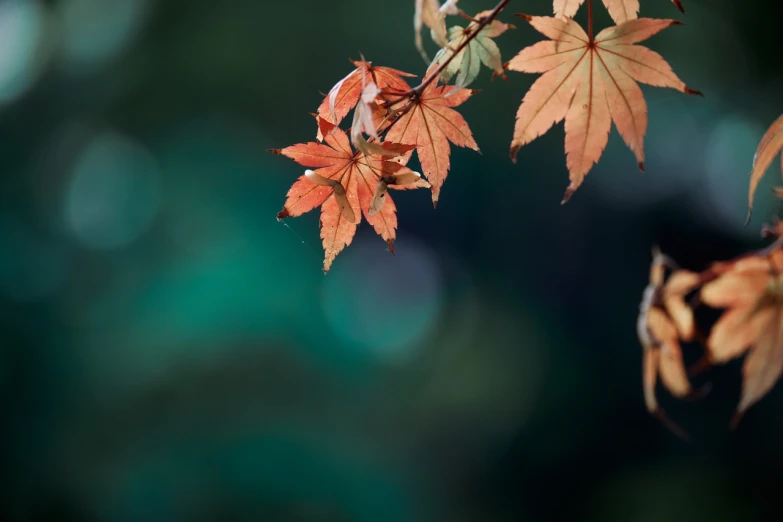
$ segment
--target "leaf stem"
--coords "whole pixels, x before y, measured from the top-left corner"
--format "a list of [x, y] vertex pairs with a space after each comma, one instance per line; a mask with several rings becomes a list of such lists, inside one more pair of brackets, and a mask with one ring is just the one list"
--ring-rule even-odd
[[460, 9], [458, 12], [459, 16], [461, 16], [463, 18], [472, 22], [478, 23], [478, 20], [468, 15], [467, 13]]
[[396, 111], [396, 117], [390, 121], [386, 127], [377, 131], [378, 136], [383, 136], [406, 114], [412, 110], [416, 100], [420, 98], [428, 87], [439, 78], [441, 74], [462, 50], [468, 46], [486, 26], [493, 22], [503, 9], [509, 4], [510, 0], [501, 0], [494, 9], [484, 16], [480, 17], [472, 22], [477, 24], [457, 48], [452, 51], [447, 59], [436, 68], [432, 73], [427, 75], [418, 86], [412, 88], [407, 92], [389, 94], [382, 92], [384, 99], [383, 107], [388, 109], [408, 98], [406, 105]]
[[440, 66], [423, 80], [420, 85], [412, 89], [409, 94], [416, 97], [420, 97], [428, 86], [439, 77], [442, 72], [446, 69], [451, 62], [462, 50], [466, 48], [473, 39], [488, 25], [493, 21], [508, 4], [511, 0], [501, 0], [497, 6], [489, 13], [485, 16], [481, 17], [477, 20], [478, 25], [450, 55]]

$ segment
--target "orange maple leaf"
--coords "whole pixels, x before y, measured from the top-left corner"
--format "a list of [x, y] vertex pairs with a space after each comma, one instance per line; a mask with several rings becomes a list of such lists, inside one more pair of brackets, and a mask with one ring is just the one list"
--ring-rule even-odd
[[700, 295], [701, 301], [710, 306], [726, 310], [714, 327], [707, 342], [708, 354], [711, 362], [724, 363], [740, 356], [749, 351], [743, 367], [743, 390], [733, 423], [737, 423], [745, 411], [757, 402], [773, 388], [783, 372], [783, 252], [779, 241], [772, 249], [758, 255], [742, 258], [734, 262], [719, 264], [712, 270], [719, 273], [717, 278], [703, 286]]
[[466, 121], [453, 107], [460, 106], [472, 96], [476, 91], [465, 89], [456, 89], [451, 86], [437, 86], [437, 81], [432, 81], [420, 96], [410, 101], [411, 106], [395, 123], [386, 135], [386, 140], [397, 143], [415, 146], [423, 172], [432, 186], [432, 199], [435, 206], [439, 198], [440, 190], [448, 174], [450, 166], [450, 142], [458, 146], [470, 148], [478, 152], [479, 148]]
[[[749, 209], [748, 222], [752, 216], [752, 208], [755, 194], [761, 180], [776, 156], [780, 154], [783, 149], [783, 116], [780, 116], [772, 125], [764, 135], [759, 145], [753, 161], [753, 167], [750, 178], [749, 201]], [[779, 196], [783, 196], [783, 190], [776, 190]], [[781, 161], [781, 172], [783, 176], [783, 158]]]
[[[396, 207], [390, 196], [386, 198], [386, 188], [404, 189], [430, 186], [419, 175], [398, 162], [388, 161], [383, 156], [367, 155], [359, 151], [353, 152], [346, 132], [319, 118], [319, 128], [325, 143], [312, 142], [270, 151], [290, 158], [303, 166], [317, 169], [308, 171], [295, 182], [288, 192], [284, 207], [278, 215], [278, 219], [298, 216], [321, 206], [321, 236], [325, 252], [324, 273], [329, 270], [336, 256], [351, 243], [363, 213], [375, 230], [387, 243], [393, 254], [397, 226]], [[413, 148], [386, 143], [385, 147], [394, 148], [401, 153], [409, 152]]]
[[[619, 24], [637, 18], [640, 8], [639, 0], [603, 0], [604, 3], [615, 23]], [[559, 17], [573, 17], [585, 0], [554, 0], [554, 14]], [[680, 0], [671, 0], [681, 12], [685, 12], [684, 8]]]
[[700, 283], [698, 274], [678, 269], [665, 281], [665, 268], [674, 266], [671, 260], [656, 250], [650, 272], [650, 283], [645, 291], [637, 324], [637, 333], [643, 348], [643, 386], [645, 402], [649, 412], [682, 438], [687, 438], [679, 427], [668, 419], [658, 403], [655, 392], [656, 383], [659, 377], [664, 386], [673, 396], [681, 398], [691, 396], [693, 392], [684, 365], [680, 341], [691, 341], [695, 335], [695, 324], [693, 312], [685, 303], [684, 296], [694, 289]]
[[634, 153], [642, 170], [644, 161], [643, 141], [647, 127], [647, 107], [638, 82], [660, 87], [669, 87], [685, 93], [698, 94], [679, 79], [661, 56], [647, 48], [634, 45], [679, 22], [672, 20], [638, 19], [605, 29], [592, 40], [573, 19], [518, 15], [529, 21], [531, 26], [552, 40], [540, 42], [523, 50], [506, 65], [510, 70], [545, 74], [535, 82], [524, 98], [518, 112], [511, 152], [513, 160], [520, 148], [546, 132], [556, 123], [565, 119], [567, 165], [571, 183], [566, 192], [563, 203], [569, 199], [582, 183], [586, 175], [600, 158], [607, 143], [612, 120], [628, 146]]
[[318, 114], [322, 119], [335, 125], [339, 124], [359, 102], [367, 77], [380, 89], [387, 89], [402, 93], [411, 89], [402, 77], [416, 77], [414, 75], [388, 67], [373, 66], [370, 62], [362, 60], [352, 62], [358, 67], [335, 85], [327, 95], [319, 107]]

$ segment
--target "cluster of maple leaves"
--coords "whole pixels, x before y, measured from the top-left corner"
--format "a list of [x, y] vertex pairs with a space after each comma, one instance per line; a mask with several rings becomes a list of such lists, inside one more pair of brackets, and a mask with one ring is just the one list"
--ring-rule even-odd
[[[696, 94], [679, 79], [660, 55], [636, 44], [678, 22], [671, 20], [638, 19], [639, 0], [602, 0], [617, 24], [593, 36], [591, 11], [588, 33], [571, 18], [585, 0], [553, 0], [554, 18], [519, 15], [549, 39], [522, 50], [515, 58], [505, 64], [494, 40], [515, 26], [495, 20], [510, 0], [502, 0], [495, 9], [469, 16], [457, 7], [458, 0], [415, 0], [415, 44], [427, 62], [421, 32], [426, 25], [440, 50], [433, 59], [422, 82], [414, 88], [407, 83], [414, 75], [361, 60], [355, 63], [356, 69], [333, 87], [317, 111], [317, 141], [271, 151], [289, 157], [308, 169], [290, 189], [279, 218], [300, 215], [321, 206], [321, 236], [325, 252], [324, 271], [328, 271], [337, 255], [350, 244], [363, 214], [393, 252], [397, 226], [396, 207], [386, 189], [429, 188], [435, 205], [450, 169], [450, 144], [480, 151], [467, 123], [456, 109], [476, 93], [466, 88], [478, 77], [482, 64], [504, 79], [506, 70], [543, 74], [526, 94], [517, 114], [511, 149], [512, 160], [521, 148], [549, 130], [556, 123], [565, 119], [565, 148], [570, 181], [563, 203], [571, 197], [604, 150], [613, 121], [643, 169], [644, 157], [643, 142], [647, 126], [647, 108], [638, 82]], [[469, 21], [467, 25], [447, 28], [446, 19], [455, 14]], [[406, 167], [415, 150], [424, 178]], [[354, 114], [349, 133], [338, 127], [352, 110]]]
[[[645, 291], [637, 325], [638, 333], [643, 349], [643, 386], [646, 405], [649, 411], [684, 438], [684, 433], [668, 419], [656, 400], [655, 389], [658, 379], [673, 396], [681, 398], [701, 394], [692, 389], [683, 360], [681, 342], [701, 341], [706, 352], [701, 360], [689, 371], [693, 375], [712, 365], [724, 364], [744, 355], [742, 394], [732, 422], [735, 427], [744, 413], [770, 391], [783, 373], [783, 221], [772, 227], [765, 227], [762, 234], [775, 240], [767, 249], [748, 254], [731, 261], [716, 263], [703, 273], [696, 273], [681, 269], [669, 258], [658, 251], [654, 252], [649, 285]], [[783, 150], [783, 115], [770, 128], [762, 139], [754, 159], [749, 192], [749, 203], [751, 207], [759, 182], [774, 160]], [[702, 334], [693, 316], [696, 306], [705, 306], [724, 311], [707, 336]], [[775, 189], [778, 196], [783, 197], [783, 190]], [[783, 159], [780, 170], [783, 176]]]
[[[325, 252], [324, 271], [328, 271], [337, 255], [351, 243], [363, 215], [394, 252], [397, 225], [396, 206], [388, 190], [429, 189], [435, 205], [450, 170], [451, 144], [479, 151], [466, 120], [455, 110], [477, 93], [467, 88], [479, 75], [482, 64], [504, 79], [507, 71], [543, 74], [526, 93], [517, 112], [510, 152], [513, 161], [520, 149], [565, 120], [565, 152], [570, 181], [562, 203], [573, 195], [604, 151], [613, 122], [643, 171], [648, 111], [639, 83], [670, 88], [689, 94], [701, 94], [681, 81], [660, 55], [638, 44], [679, 21], [638, 17], [640, 0], [602, 0], [616, 25], [593, 34], [593, 0], [588, 0], [588, 26], [586, 31], [572, 18], [586, 0], [553, 0], [554, 17], [519, 16], [548, 39], [527, 47], [505, 64], [494, 40], [515, 26], [496, 20], [510, 0], [502, 0], [494, 9], [469, 16], [457, 6], [459, 0], [415, 0], [415, 46], [430, 65], [422, 81], [414, 87], [408, 83], [413, 75], [360, 59], [353, 70], [330, 90], [315, 114], [317, 130], [315, 141], [272, 150], [308, 168], [290, 189], [279, 219], [298, 216], [321, 207], [321, 236]], [[702, 274], [679, 269], [671, 259], [656, 251], [637, 326], [644, 353], [643, 387], [647, 408], [673, 430], [684, 435], [665, 415], [655, 397], [657, 379], [676, 397], [696, 396], [683, 363], [681, 342], [702, 341], [707, 352], [700, 367], [723, 363], [748, 352], [743, 373], [744, 385], [735, 420], [772, 388], [783, 372], [783, 224], [768, 232], [777, 239], [770, 247], [729, 262], [717, 263]], [[783, 148], [783, 116], [764, 135], [754, 161], [749, 194], [750, 207], [762, 176]], [[694, 307], [702, 305], [726, 310], [708, 336], [701, 333], [694, 319]], [[425, 26], [440, 49], [431, 62], [425, 50], [422, 35]], [[448, 16], [461, 16], [468, 25], [447, 27]], [[407, 167], [415, 151], [424, 176]], [[339, 127], [353, 110], [350, 130]], [[671, 1], [684, 13], [680, 0]]]

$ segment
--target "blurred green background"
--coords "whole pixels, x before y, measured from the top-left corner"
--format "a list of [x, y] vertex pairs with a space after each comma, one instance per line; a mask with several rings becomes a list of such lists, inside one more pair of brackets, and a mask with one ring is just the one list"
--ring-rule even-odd
[[[567, 182], [561, 126], [522, 150], [516, 167], [507, 157], [518, 102], [537, 76], [517, 74], [491, 83], [485, 70], [476, 86], [484, 91], [462, 107], [484, 155], [454, 148], [451, 173], [436, 212], [424, 191], [399, 194], [400, 226], [395, 258], [366, 223], [327, 276], [322, 275], [317, 213], [277, 223], [286, 190], [304, 169], [265, 150], [314, 139], [312, 111], [361, 53], [374, 62], [421, 74], [425, 68], [413, 45], [413, 1], [1, 0], [0, 5], [0, 349], [2, 520], [133, 522], [137, 521], [478, 522], [573, 520], [602, 522], [779, 520], [779, 492], [783, 484], [783, 386], [751, 410], [735, 434], [727, 428], [741, 385], [739, 362], [712, 372], [713, 393], [699, 404], [677, 403], [660, 391], [665, 409], [693, 435], [685, 445], [645, 414], [640, 385], [641, 350], [635, 336], [635, 320], [654, 242], [691, 270], [759, 246], [759, 224], [775, 215], [774, 199], [762, 189], [754, 223], [745, 229], [747, 175], [756, 145], [766, 127], [783, 111], [782, 4], [775, 0], [687, 0], [685, 18], [666, 0], [642, 0], [643, 15], [686, 20], [648, 41], [704, 99], [645, 87], [650, 110], [647, 174], [642, 173], [614, 130], [605, 156], [567, 207], [558, 205]], [[542, 37], [520, 22], [498, 41], [506, 59]], [[511, 13], [549, 14], [549, 0], [514, 0], [502, 20], [514, 21]], [[461, 0], [460, 7], [477, 12], [493, 6], [493, 0]], [[609, 15], [600, 7], [596, 25], [607, 25]]]

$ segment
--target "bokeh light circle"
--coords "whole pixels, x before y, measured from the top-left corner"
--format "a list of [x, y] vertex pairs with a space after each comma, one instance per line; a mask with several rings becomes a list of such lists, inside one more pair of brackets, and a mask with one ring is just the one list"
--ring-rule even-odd
[[42, 48], [44, 41], [44, 31], [46, 23], [45, 11], [38, 3], [32, 0], [9, 0], [0, 3], [0, 103], [9, 102], [14, 100], [26, 92], [36, 79], [41, 68]]
[[[753, 157], [764, 130], [758, 125], [737, 116], [731, 116], [722, 119], [714, 126], [709, 138], [706, 150], [704, 179], [698, 191], [701, 209], [707, 220], [719, 229], [733, 234], [740, 238], [755, 239], [759, 237], [758, 227], [745, 227], [745, 220], [748, 210], [748, 183]], [[760, 189], [755, 207], [755, 213], [765, 219], [771, 215], [773, 199], [768, 192]]]
[[443, 299], [442, 272], [435, 254], [424, 244], [409, 237], [397, 249], [395, 257], [376, 242], [360, 242], [342, 253], [329, 274], [325, 276], [322, 294], [322, 307], [328, 323], [336, 334], [347, 343], [366, 350], [379, 358], [395, 363], [412, 356], [417, 345], [432, 328], [440, 313]]
[[98, 64], [118, 54], [128, 45], [141, 29], [148, 10], [147, 0], [127, 0], [108, 2], [104, 0], [68, 0], [61, 5], [60, 15], [63, 31], [63, 54], [69, 64], [79, 66], [89, 66]]
[[143, 147], [126, 137], [114, 132], [107, 132], [93, 138], [84, 148], [76, 161], [66, 199], [66, 221], [76, 237], [88, 247], [99, 249], [116, 249], [129, 245], [149, 227], [157, 213], [159, 201], [158, 180], [158, 167], [153, 157]]

